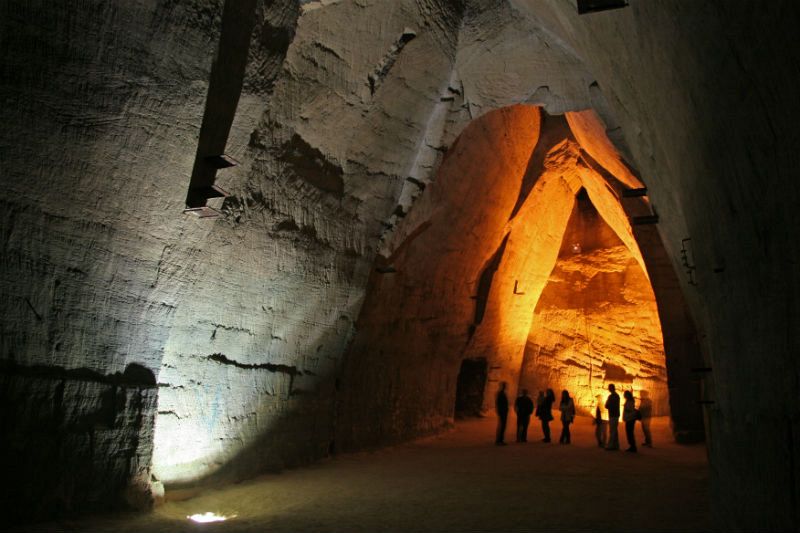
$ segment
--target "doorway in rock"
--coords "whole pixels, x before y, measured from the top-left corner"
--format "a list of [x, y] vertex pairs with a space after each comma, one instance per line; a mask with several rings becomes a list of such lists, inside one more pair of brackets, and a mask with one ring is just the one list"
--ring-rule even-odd
[[458, 375], [457, 382], [455, 413], [455, 418], [462, 419], [469, 417], [476, 417], [481, 415], [484, 393], [487, 377], [488, 364], [485, 358], [463, 359]]

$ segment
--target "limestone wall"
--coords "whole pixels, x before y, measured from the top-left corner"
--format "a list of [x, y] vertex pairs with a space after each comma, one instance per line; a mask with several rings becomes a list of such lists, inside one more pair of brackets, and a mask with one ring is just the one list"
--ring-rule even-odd
[[[199, 220], [181, 214], [196, 151], [211, 65], [219, 39], [222, 0], [142, 1], [130, 2], [4, 2], [0, 10], [3, 61], [0, 91], [6, 110], [0, 141], [2, 200], [2, 372], [10, 390], [51, 389], [65, 380], [60, 372], [88, 371], [102, 383], [134, 363], [156, 375], [158, 396], [142, 404], [142, 438], [152, 452], [152, 463], [142, 467], [169, 487], [237, 478], [328, 454], [333, 434], [337, 368], [359, 309], [373, 256], [437, 168], [443, 151], [471, 118], [509, 100], [503, 83], [474, 88], [484, 66], [497, 60], [476, 45], [481, 41], [504, 42], [504, 25], [516, 18], [507, 6], [493, 15], [488, 3], [469, 10], [449, 2], [264, 2], [257, 6], [244, 87], [225, 151], [242, 164], [219, 172], [216, 183], [231, 193], [218, 220]], [[570, 69], [532, 69], [523, 65], [506, 75], [520, 87], [545, 85], [557, 71], [561, 82], [538, 99], [558, 106], [588, 93], [584, 83], [570, 83], [586, 76], [560, 47], [530, 37], [523, 23], [515, 23], [514, 38], [528, 39], [543, 56], [570, 65]], [[108, 467], [101, 458], [73, 461], [99, 484], [110, 488], [97, 497], [123, 503], [122, 485], [139, 483], [127, 467]], [[24, 423], [25, 401], [9, 412], [8, 454], [32, 438]], [[91, 386], [85, 394], [65, 394], [62, 403], [74, 412], [91, 411], [107, 392]], [[54, 471], [54, 483], [71, 495], [69, 468], [52, 453], [41, 468]], [[55, 369], [50, 384], [26, 377], [31, 368]], [[484, 14], [493, 20], [489, 34], [476, 30]], [[34, 486], [37, 482], [28, 470], [19, 474]], [[145, 504], [151, 496], [149, 487], [140, 487]], [[502, 55], [511, 57], [519, 51], [507, 46]], [[77, 509], [90, 507], [69, 496]]]
[[[697, 394], [682, 394], [688, 377], [677, 372], [667, 380], [660, 314], [645, 266], [656, 264], [650, 257], [656, 248], [648, 244], [646, 260], [620, 199], [619, 180], [587, 154], [588, 141], [608, 145], [603, 160], [627, 169], [607, 139], [601, 142], [602, 130], [582, 129], [584, 145], [574, 136], [570, 116], [552, 116], [535, 106], [513, 106], [485, 114], [468, 125], [449, 150], [436, 176], [391, 237], [406, 236], [388, 257], [379, 256], [368, 284], [367, 294], [342, 371], [342, 396], [338, 415], [337, 444], [346, 449], [382, 444], [434, 431], [452, 422], [458, 372], [463, 359], [482, 359], [488, 362], [488, 381], [484, 391], [483, 411], [490, 412], [499, 382], [507, 381], [512, 397], [518, 386], [531, 388], [566, 387], [578, 393], [582, 409], [588, 412], [607, 381], [648, 393], [658, 414], [669, 413], [667, 386], [680, 392], [676, 411], [689, 418], [698, 411]], [[684, 365], [697, 346], [689, 343], [670, 354]], [[568, 258], [569, 246], [577, 240], [587, 253]], [[684, 304], [670, 300], [663, 307], [677, 314], [671, 307]], [[684, 418], [679, 418], [675, 431], [685, 431]], [[675, 320], [667, 324], [671, 332], [683, 324]], [[647, 210], [646, 199], [638, 198], [639, 208]], [[582, 340], [595, 348], [576, 347]], [[578, 193], [584, 208], [575, 207]], [[585, 116], [585, 125], [598, 119]]]
[[614, 383], [619, 391], [632, 389], [638, 402], [646, 397], [651, 403], [654, 416], [669, 415], [669, 395], [661, 326], [654, 294], [647, 277], [631, 253], [599, 215], [586, 194], [579, 194], [564, 237], [557, 262], [537, 304], [526, 345], [519, 386], [533, 392], [553, 388], [558, 396], [563, 389], [569, 390], [579, 411], [593, 417], [597, 394], [606, 399], [608, 384]]
[[[797, 530], [800, 504], [800, 404], [798, 400], [798, 280], [796, 270], [800, 226], [794, 222], [799, 193], [796, 187], [799, 103], [795, 95], [800, 57], [795, 35], [800, 13], [796, 2], [706, 1], [632, 1], [629, 8], [580, 17], [569, 3], [512, 0], [516, 7], [565, 41], [591, 70], [616, 116], [660, 218], [658, 229], [697, 324], [706, 366], [712, 369], [704, 379], [708, 425], [714, 512], [722, 530], [768, 529]], [[691, 273], [682, 270], [682, 248], [687, 250]]]
[[128, 506], [143, 508], [152, 504], [152, 499], [164, 493], [151, 487], [151, 471], [154, 412], [156, 407], [157, 391], [153, 373], [141, 366], [131, 365], [122, 373], [106, 376], [84, 369], [65, 369], [51, 366], [17, 367], [4, 364], [0, 378], [0, 430], [3, 436], [3, 452], [0, 462], [5, 477], [2, 492], [4, 515], [7, 522], [30, 520], [32, 516], [43, 518], [55, 513], [60, 514], [87, 510], [102, 512]]
[[[260, 4], [242, 93], [226, 150], [242, 164], [220, 173], [217, 183], [232, 193], [217, 221], [190, 219], [181, 213], [196, 150], [212, 57], [219, 37], [222, 0], [158, 0], [57, 2], [5, 1], [0, 7], [2, 128], [0, 132], [0, 180], [3, 186], [0, 279], [4, 389], [15, 398], [56, 398], [58, 388], [83, 392], [64, 395], [61, 410], [35, 416], [64, 439], [59, 450], [76, 435], [78, 452], [57, 469], [55, 453], [40, 467], [63, 473], [45, 483], [80, 508], [92, 507], [67, 482], [79, 467], [101, 486], [135, 486], [147, 470], [170, 485], [226, 479], [319, 457], [334, 446], [406, 438], [447, 422], [450, 397], [424, 393], [454, 388], [458, 359], [425, 352], [408, 361], [386, 358], [386, 350], [355, 339], [352, 349], [366, 360], [339, 369], [370, 275], [377, 285], [375, 266], [384, 268], [408, 239], [428, 239], [420, 226], [432, 213], [419, 203], [464, 126], [498, 107], [526, 102], [541, 104], [551, 112], [597, 108], [615, 145], [641, 173], [660, 224], [650, 233], [617, 229], [625, 214], [596, 199], [605, 192], [585, 168], [559, 185], [572, 192], [581, 180], [603, 216], [625, 240], [663, 242], [667, 255], [641, 254], [660, 302], [687, 298], [711, 374], [705, 381], [716, 510], [724, 526], [797, 528], [800, 420], [797, 390], [797, 227], [794, 222], [798, 103], [795, 35], [798, 7], [794, 2], [634, 1], [622, 10], [579, 17], [571, 2], [528, 0], [448, 2], [433, 0], [280, 1]], [[526, 279], [515, 276], [532, 259], [516, 252], [534, 237], [560, 242], [558, 232], [524, 231], [520, 222], [494, 229], [476, 251], [431, 246], [417, 260], [419, 280], [447, 279], [436, 289], [461, 301], [446, 324], [419, 325], [430, 314], [418, 299], [399, 302], [420, 322], [390, 344], [416, 341], [421, 331], [443, 336], [429, 345], [460, 349], [448, 339], [472, 340], [466, 355], [480, 355], [500, 331], [525, 334], [501, 350], [493, 379], [501, 379], [521, 356], [531, 314], [524, 310], [551, 271]], [[125, 457], [145, 457], [153, 426], [153, 464], [139, 469], [90, 454], [85, 444], [106, 428], [86, 429], [64, 413], [94, 413], [110, 397], [126, 399], [109, 430], [120, 443], [137, 433], [142, 440]], [[21, 400], [4, 422], [10, 429], [0, 454], [9, 454], [36, 432], [24, 421], [34, 401]], [[129, 365], [140, 365], [157, 377], [157, 407], [150, 388], [109, 389]], [[691, 275], [659, 284], [653, 267], [681, 271], [682, 246], [688, 253]], [[456, 279], [424, 262], [434, 251], [467, 274]], [[664, 345], [692, 346], [694, 329], [681, 328]], [[484, 318], [474, 331], [477, 289], [486, 286]], [[372, 401], [384, 410], [356, 416], [356, 401]], [[111, 489], [97, 498], [121, 503], [125, 491]], [[582, 148], [608, 170], [613, 166], [585, 143]], [[418, 400], [397, 402], [401, 391], [423, 391]], [[410, 406], [409, 417], [392, 418], [394, 405]], [[543, 227], [570, 213], [565, 202]], [[578, 159], [573, 144], [562, 156]], [[495, 312], [508, 300], [510, 315]], [[39, 464], [33, 454], [19, 464]], [[91, 380], [70, 372], [91, 371]], [[672, 318], [689, 324], [683, 311]]]

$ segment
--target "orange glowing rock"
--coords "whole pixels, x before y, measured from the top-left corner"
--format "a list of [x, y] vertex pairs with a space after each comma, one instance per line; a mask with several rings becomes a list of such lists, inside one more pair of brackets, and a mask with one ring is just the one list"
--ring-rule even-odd
[[668, 415], [668, 396], [662, 335], [654, 293], [647, 278], [631, 252], [599, 215], [586, 194], [580, 194], [566, 232], [557, 263], [537, 304], [532, 326], [528, 336], [519, 385], [533, 391], [547, 388], [570, 390], [579, 411], [589, 414], [593, 412], [596, 395], [606, 396], [607, 384], [614, 383], [619, 390], [632, 389], [637, 397], [645, 390], [653, 404], [654, 414]]
[[[470, 123], [447, 153], [435, 177], [385, 244], [370, 280], [356, 335], [345, 359], [342, 379], [359, 382], [362, 397], [374, 398], [375, 405], [361, 406], [359, 397], [344, 396], [340, 411], [352, 433], [339, 435], [345, 447], [391, 441], [436, 430], [452, 419], [458, 371], [465, 358], [486, 361], [487, 377], [482, 409], [492, 409], [497, 381], [507, 381], [509, 395], [515, 396], [518, 384], [534, 390], [567, 388], [575, 393], [578, 409], [588, 411], [599, 388], [611, 379], [622, 389], [649, 390], [658, 414], [666, 410], [664, 354], [655, 302], [640, 249], [629, 221], [630, 211], [620, 200], [622, 189], [642, 186], [605, 137], [603, 126], [591, 112], [552, 117], [538, 107], [518, 105], [487, 113]], [[593, 224], [575, 219], [591, 198]], [[565, 256], [577, 242], [581, 257]], [[586, 300], [588, 308], [574, 304]]]

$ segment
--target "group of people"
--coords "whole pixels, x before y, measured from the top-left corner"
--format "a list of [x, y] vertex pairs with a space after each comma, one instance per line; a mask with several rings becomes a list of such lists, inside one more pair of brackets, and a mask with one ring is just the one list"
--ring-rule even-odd
[[[556, 399], [553, 390], [548, 388], [546, 392], [540, 391], [535, 403], [529, 396], [527, 389], [523, 389], [514, 404], [514, 408], [517, 420], [516, 442], [527, 442], [527, 434], [531, 416], [534, 415], [541, 420], [542, 429], [544, 436], [543, 442], [551, 442], [550, 422], [554, 419], [552, 411]], [[562, 431], [559, 442], [568, 445], [571, 441], [569, 426], [575, 419], [575, 408], [574, 403], [568, 392], [564, 389], [559, 407], [561, 413]], [[508, 399], [505, 390], [507, 385], [502, 381], [496, 399], [496, 408], [499, 420], [496, 439], [496, 444], [503, 445], [509, 407]]]
[[[642, 400], [637, 410], [632, 392], [628, 390], [623, 393], [625, 401], [620, 412], [620, 398], [615, 389], [615, 384], [608, 385], [609, 395], [603, 406], [607, 412], [608, 421], [603, 420], [599, 394], [594, 418], [595, 432], [598, 446], [610, 450], [619, 450], [618, 424], [621, 415], [624, 423], [628, 445], [627, 452], [637, 452], [634, 432], [636, 421], [640, 419], [645, 439], [643, 446], [652, 446], [649, 424], [650, 414], [650, 403], [643, 390]], [[556, 398], [552, 389], [540, 391], [535, 403], [529, 396], [527, 389], [523, 388], [513, 404], [517, 421], [516, 442], [527, 442], [527, 434], [531, 416], [535, 415], [541, 422], [544, 443], [551, 442], [550, 422], [554, 419], [552, 411]], [[570, 426], [574, 421], [576, 413], [574, 402], [567, 390], [563, 390], [559, 407], [562, 428], [559, 444], [571, 444]], [[496, 398], [496, 409], [498, 417], [498, 424], [495, 444], [505, 446], [505, 433], [509, 409], [509, 402], [506, 392], [506, 382], [501, 382]]]

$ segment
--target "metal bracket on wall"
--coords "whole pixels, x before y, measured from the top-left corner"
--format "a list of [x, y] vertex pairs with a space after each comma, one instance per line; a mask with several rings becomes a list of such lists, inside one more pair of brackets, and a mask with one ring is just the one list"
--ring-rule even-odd
[[237, 160], [230, 156], [226, 154], [210, 156], [205, 157], [205, 161], [215, 169], [220, 169], [229, 168], [235, 166], [239, 164]]
[[187, 196], [187, 207], [182, 211], [186, 214], [193, 214], [201, 218], [215, 218], [221, 215], [220, 211], [210, 206], [206, 205], [206, 202], [211, 199], [224, 198], [228, 197], [230, 193], [215, 185], [210, 186], [190, 187]]
[[221, 214], [217, 210], [206, 205], [207, 199], [225, 197], [227, 193], [218, 194], [221, 190], [215, 184], [217, 170], [237, 165], [237, 161], [225, 153], [226, 146], [242, 91], [252, 33], [255, 25], [258, 0], [226, 0], [222, 10], [220, 38], [211, 69], [205, 107], [199, 134], [198, 144], [187, 195], [185, 213], [192, 213], [204, 218], [212, 218]]
[[518, 280], [515, 280], [513, 292], [513, 294], [518, 295], [523, 295], [526, 293], [522, 292], [519, 292], [518, 289]]

